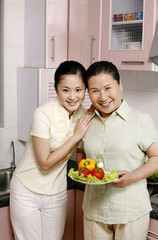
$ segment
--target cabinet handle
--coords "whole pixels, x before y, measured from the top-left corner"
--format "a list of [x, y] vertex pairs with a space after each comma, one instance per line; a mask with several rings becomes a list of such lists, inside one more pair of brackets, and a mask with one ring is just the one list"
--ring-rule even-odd
[[91, 39], [91, 46], [90, 59], [90, 63], [93, 63], [94, 59], [95, 61], [94, 52], [94, 41], [96, 40], [94, 36], [92, 36]]
[[122, 61], [120, 62], [124, 65], [144, 65], [144, 61]]
[[54, 63], [55, 59], [55, 36], [53, 36], [51, 40], [51, 59]]

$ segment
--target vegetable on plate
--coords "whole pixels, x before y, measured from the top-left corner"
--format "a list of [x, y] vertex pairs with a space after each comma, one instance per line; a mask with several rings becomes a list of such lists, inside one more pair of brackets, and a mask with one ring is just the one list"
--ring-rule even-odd
[[88, 168], [84, 167], [83, 167], [78, 170], [79, 174], [80, 177], [81, 175], [82, 173], [85, 179], [91, 172]]
[[101, 168], [95, 168], [91, 171], [91, 175], [94, 176], [100, 180], [104, 177], [104, 170]]
[[85, 158], [87, 159], [83, 159], [79, 162], [78, 167], [81, 168], [85, 167], [89, 169], [91, 172], [95, 167], [95, 160], [94, 160], [90, 158]]

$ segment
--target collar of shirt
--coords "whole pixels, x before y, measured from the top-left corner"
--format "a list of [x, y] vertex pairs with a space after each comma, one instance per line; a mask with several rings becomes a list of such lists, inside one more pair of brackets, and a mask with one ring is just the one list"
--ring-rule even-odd
[[[59, 111], [63, 114], [69, 119], [69, 113], [63, 106], [60, 101], [59, 97], [57, 96], [55, 100], [58, 111]], [[76, 121], [76, 119], [82, 115], [85, 110], [83, 106], [84, 105], [80, 105], [80, 107], [71, 115], [70, 120], [72, 121]]]
[[[129, 106], [125, 100], [122, 100], [122, 102], [118, 109], [117, 109], [112, 113], [110, 117], [112, 116], [119, 115], [122, 119], [127, 120], [130, 108], [129, 110]], [[100, 116], [98, 117], [101, 118], [100, 114], [98, 110], [95, 110], [94, 116], [96, 115]]]

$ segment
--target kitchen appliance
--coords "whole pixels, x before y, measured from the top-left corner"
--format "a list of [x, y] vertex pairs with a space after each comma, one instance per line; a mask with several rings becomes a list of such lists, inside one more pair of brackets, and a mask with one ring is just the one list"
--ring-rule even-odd
[[[48, 68], [50, 69], [42, 68], [18, 68], [18, 102], [18, 139], [22, 141], [26, 142], [29, 132], [31, 124], [32, 118], [35, 108], [49, 101], [53, 100], [56, 96], [56, 92], [54, 88], [54, 74], [56, 69]], [[86, 94], [85, 99], [83, 104], [85, 108], [89, 108], [90, 104], [91, 104], [89, 98], [87, 91]]]

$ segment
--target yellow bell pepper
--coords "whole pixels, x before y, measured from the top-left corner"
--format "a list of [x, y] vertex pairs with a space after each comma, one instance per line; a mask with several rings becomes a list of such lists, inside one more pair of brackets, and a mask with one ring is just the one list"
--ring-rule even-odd
[[83, 159], [79, 162], [78, 167], [80, 168], [85, 167], [89, 169], [91, 172], [95, 167], [95, 160], [94, 160], [90, 158], [86, 158], [88, 159]]

